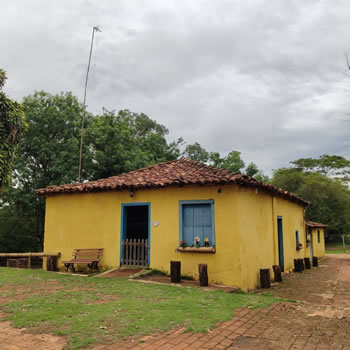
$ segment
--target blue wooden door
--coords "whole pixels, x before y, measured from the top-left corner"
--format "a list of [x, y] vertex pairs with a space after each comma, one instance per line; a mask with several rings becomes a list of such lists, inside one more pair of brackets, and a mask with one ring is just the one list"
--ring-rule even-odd
[[199, 237], [201, 245], [203, 245], [205, 238], [209, 238], [209, 244], [212, 245], [212, 228], [211, 205], [209, 204], [190, 204], [186, 205], [183, 205], [183, 238], [189, 246], [194, 245], [194, 237]]
[[278, 229], [278, 244], [279, 260], [279, 264], [282, 272], [283, 270], [284, 272], [284, 256], [283, 237], [283, 226], [282, 217], [278, 217], [277, 219]]

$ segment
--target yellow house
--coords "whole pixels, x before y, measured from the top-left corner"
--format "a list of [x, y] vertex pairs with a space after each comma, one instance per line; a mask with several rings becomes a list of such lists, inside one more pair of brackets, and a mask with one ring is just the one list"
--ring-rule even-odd
[[276, 187], [259, 182], [247, 176], [182, 158], [178, 160], [162, 163], [118, 176], [80, 184], [53, 186], [37, 190], [36, 194], [46, 196], [46, 210], [44, 251], [61, 251], [61, 259], [57, 262], [62, 267], [62, 261], [70, 259], [75, 248], [104, 248], [101, 264], [104, 269], [133, 264], [143, 265], [169, 272], [171, 260], [181, 261], [181, 272], [198, 278], [198, 263], [207, 263], [210, 282], [240, 287], [244, 290], [251, 290], [259, 286], [259, 268], [270, 268], [274, 265], [280, 265], [283, 271], [291, 271], [294, 266], [293, 259], [307, 256], [305, 246], [301, 243], [306, 242], [304, 212], [308, 202]]
[[307, 240], [309, 251], [305, 253], [312, 258], [313, 256], [320, 257], [318, 258], [325, 256], [325, 236], [324, 231], [327, 226], [327, 225], [321, 223], [309, 221], [306, 222]]

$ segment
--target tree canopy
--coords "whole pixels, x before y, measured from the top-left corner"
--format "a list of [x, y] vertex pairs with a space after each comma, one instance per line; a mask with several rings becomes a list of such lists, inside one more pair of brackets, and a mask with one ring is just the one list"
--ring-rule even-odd
[[272, 180], [272, 184], [297, 195], [311, 202], [311, 204], [306, 210], [306, 218], [309, 220], [324, 223], [328, 225], [326, 232], [329, 235], [338, 235], [349, 232], [350, 228], [350, 192], [348, 186], [338, 179], [327, 177], [323, 172], [315, 171], [307, 171], [301, 167], [291, 167], [279, 169], [275, 171]]
[[180, 152], [179, 147], [182, 141], [181, 139], [170, 143], [167, 142], [166, 137], [168, 133], [168, 129], [164, 126], [151, 119], [143, 113], [139, 114], [131, 112], [128, 110], [123, 110], [116, 114], [114, 111], [104, 111], [103, 115], [93, 117], [89, 126], [86, 131], [86, 142], [92, 152], [93, 161], [89, 170], [89, 178], [94, 179], [109, 177], [157, 163], [175, 159], [179, 156]]
[[192, 160], [199, 161], [203, 162], [215, 167], [222, 168], [238, 173], [243, 173], [260, 181], [264, 181], [265, 182], [269, 181], [269, 178], [263, 174], [261, 170], [259, 170], [257, 165], [252, 162], [245, 168], [245, 163], [241, 156], [241, 152], [234, 150], [230, 152], [225, 156], [221, 156], [220, 152], [209, 152], [204, 148], [197, 142], [187, 145], [183, 153], [184, 156]]
[[[23, 107], [26, 114], [29, 127], [23, 136], [18, 146], [19, 150], [17, 158], [14, 163], [14, 186], [7, 188], [2, 195], [0, 203], [0, 249], [4, 251], [21, 251], [22, 247], [19, 242], [23, 242], [25, 249], [42, 250], [45, 213], [44, 199], [35, 195], [33, 190], [51, 185], [76, 182], [78, 177], [80, 130], [83, 105], [70, 93], [64, 93], [53, 95], [43, 91], [39, 91], [23, 99]], [[83, 152], [83, 165], [82, 178], [87, 181], [116, 175], [160, 162], [175, 159], [180, 155], [179, 146], [183, 140], [167, 142], [166, 137], [168, 130], [144, 114], [138, 114], [125, 110], [118, 113], [106, 111], [101, 115], [86, 114], [86, 134]]]
[[10, 183], [12, 165], [14, 158], [17, 145], [26, 126], [25, 117], [21, 104], [11, 100], [2, 90], [3, 87], [7, 78], [5, 71], [0, 68], [0, 192], [2, 188]]

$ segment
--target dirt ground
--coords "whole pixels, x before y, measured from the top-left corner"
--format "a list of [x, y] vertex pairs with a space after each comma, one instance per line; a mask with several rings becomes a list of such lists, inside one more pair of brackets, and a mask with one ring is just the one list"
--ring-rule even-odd
[[[287, 302], [276, 303], [268, 308], [252, 310], [248, 308], [239, 309], [231, 320], [221, 324], [215, 329], [208, 333], [183, 333], [184, 329], [176, 329], [160, 334], [153, 334], [137, 339], [126, 340], [113, 344], [103, 344], [96, 346], [93, 350], [132, 349], [172, 349], [176, 350], [187, 349], [299, 349], [307, 350], [316, 349], [335, 349], [350, 350], [350, 255], [333, 254], [321, 261], [319, 267], [303, 273], [292, 273], [285, 275], [283, 283], [274, 286], [270, 291], [276, 296], [301, 301], [297, 303]], [[26, 329], [14, 329], [9, 322], [0, 322], [0, 349], [4, 350], [35, 349], [55, 350], [64, 348], [65, 339], [45, 334], [30, 334]]]

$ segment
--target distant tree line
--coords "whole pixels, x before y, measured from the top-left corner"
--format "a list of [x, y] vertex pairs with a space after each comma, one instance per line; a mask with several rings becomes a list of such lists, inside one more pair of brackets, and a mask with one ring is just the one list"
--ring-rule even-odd
[[[341, 157], [324, 155], [318, 159], [305, 158], [292, 162], [291, 167], [276, 170], [271, 180], [259, 170], [256, 164], [250, 163], [246, 166], [239, 151], [234, 150], [223, 156], [217, 152], [208, 152], [198, 143], [185, 145], [182, 137], [172, 142], [167, 141], [168, 129], [142, 113], [134, 113], [128, 110], [122, 110], [118, 112], [105, 110], [99, 115], [87, 114], [86, 119], [83, 152], [83, 169], [82, 176], [84, 180], [93, 180], [116, 175], [150, 165], [179, 158], [183, 156], [217, 167], [225, 168], [235, 172], [241, 172], [258, 180], [268, 182], [294, 193], [312, 202], [306, 213], [308, 219], [323, 222], [329, 225], [327, 232], [330, 236], [349, 232], [350, 224], [349, 190], [347, 185], [349, 161]], [[0, 142], [0, 160], [1, 164], [0, 183], [0, 251], [5, 252], [37, 251], [42, 249], [43, 245], [45, 210], [44, 199], [35, 195], [33, 190], [51, 185], [76, 182], [78, 177], [80, 129], [83, 106], [72, 93], [62, 93], [54, 95], [41, 91], [24, 98], [21, 105], [4, 98], [0, 90]], [[17, 147], [17, 157], [13, 156]], [[12, 183], [8, 180], [12, 173]]]

